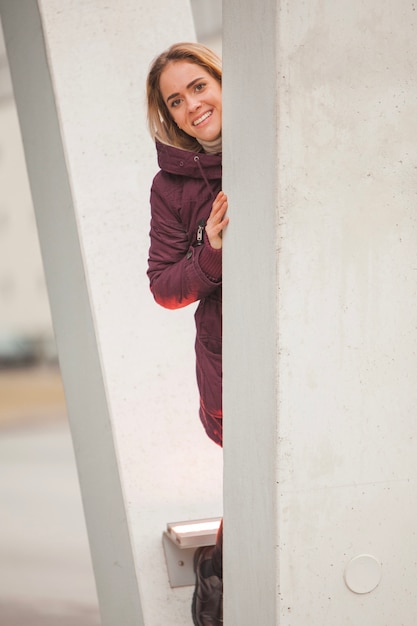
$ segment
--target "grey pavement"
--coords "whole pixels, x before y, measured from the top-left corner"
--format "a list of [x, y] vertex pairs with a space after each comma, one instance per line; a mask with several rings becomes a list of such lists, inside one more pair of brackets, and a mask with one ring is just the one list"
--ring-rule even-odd
[[100, 622], [96, 593], [72, 445], [67, 422], [62, 418], [0, 430], [0, 626], [99, 626]]
[[14, 603], [8, 604], [0, 604], [0, 623], [5, 626], [53, 626], [57, 625], [62, 626], [94, 626], [100, 624], [96, 611], [92, 609], [69, 607], [61, 607], [54, 610], [41, 609], [38, 607], [30, 605], [26, 606]]

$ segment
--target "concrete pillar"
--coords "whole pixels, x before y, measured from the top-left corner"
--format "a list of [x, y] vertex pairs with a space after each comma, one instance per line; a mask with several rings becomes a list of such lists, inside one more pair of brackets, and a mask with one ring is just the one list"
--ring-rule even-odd
[[225, 239], [224, 262], [225, 558], [225, 624], [298, 626], [336, 624], [414, 624], [417, 535], [416, 475], [417, 337], [417, 229], [415, 184], [417, 159], [416, 95], [417, 47], [415, 6], [410, 2], [266, 0], [261, 5], [243, 0], [227, 0], [224, 4], [224, 188], [230, 199], [230, 225]]
[[0, 9], [22, 132], [41, 245], [98, 590], [103, 626], [182, 625], [190, 622], [191, 587], [170, 589], [160, 538], [167, 522], [221, 515], [221, 451], [208, 440], [198, 419], [198, 399], [194, 380], [193, 311], [166, 312], [153, 302], [146, 277], [149, 221], [149, 187], [157, 166], [154, 147], [147, 133], [144, 104], [145, 77], [152, 58], [175, 41], [195, 38], [189, 2], [120, 0], [110, 1], [0, 0]]

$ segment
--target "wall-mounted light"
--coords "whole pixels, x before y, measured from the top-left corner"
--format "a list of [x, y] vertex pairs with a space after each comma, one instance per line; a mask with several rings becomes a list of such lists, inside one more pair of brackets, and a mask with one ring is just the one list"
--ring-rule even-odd
[[167, 523], [167, 529], [163, 534], [163, 543], [169, 579], [171, 587], [194, 585], [195, 581], [195, 576], [193, 566], [193, 559], [195, 551], [198, 547], [214, 545], [221, 520], [221, 518], [209, 518], [207, 519]]
[[216, 541], [216, 537], [220, 524], [220, 518], [211, 518], [209, 519], [170, 523], [167, 524], [167, 534], [172, 541], [181, 548], [195, 548], [210, 545], [214, 545]]

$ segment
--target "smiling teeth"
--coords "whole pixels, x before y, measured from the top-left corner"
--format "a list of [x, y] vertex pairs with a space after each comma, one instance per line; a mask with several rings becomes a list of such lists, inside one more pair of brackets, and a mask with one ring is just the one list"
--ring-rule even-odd
[[211, 116], [212, 113], [209, 111], [193, 122], [193, 125], [196, 126], [203, 122], [206, 119], [210, 116]]

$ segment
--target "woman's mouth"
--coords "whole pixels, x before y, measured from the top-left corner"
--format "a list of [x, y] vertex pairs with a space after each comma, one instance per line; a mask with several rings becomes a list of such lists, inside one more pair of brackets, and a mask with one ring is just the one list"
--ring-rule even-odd
[[193, 126], [197, 126], [199, 125], [212, 115], [212, 111], [208, 111], [195, 120], [193, 122]]

